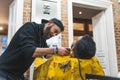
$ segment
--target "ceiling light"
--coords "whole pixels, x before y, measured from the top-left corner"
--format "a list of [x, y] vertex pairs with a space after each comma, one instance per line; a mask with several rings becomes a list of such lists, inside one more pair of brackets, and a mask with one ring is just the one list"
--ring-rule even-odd
[[81, 10], [80, 12], [79, 10], [79, 14], [82, 14]]
[[120, 3], [120, 0], [117, 1]]
[[3, 26], [0, 26], [0, 30], [3, 30]]

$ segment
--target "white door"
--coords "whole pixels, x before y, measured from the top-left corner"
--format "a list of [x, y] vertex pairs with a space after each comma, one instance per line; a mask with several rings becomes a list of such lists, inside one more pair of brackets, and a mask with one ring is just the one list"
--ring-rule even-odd
[[110, 75], [109, 69], [110, 71], [109, 66], [108, 51], [107, 41], [106, 26], [105, 18], [104, 11], [101, 12], [93, 17], [92, 19], [93, 29], [93, 37], [96, 43], [96, 56], [97, 56], [99, 60], [102, 65], [102, 66], [104, 69], [106, 75]]
[[23, 6], [24, 0], [12, 0], [14, 1], [10, 4], [9, 9], [9, 18], [8, 31], [8, 40], [7, 44], [9, 44], [10, 41], [13, 36], [18, 29], [22, 26], [23, 22]]
[[14, 28], [16, 21], [16, 12], [15, 5], [16, 7], [15, 1], [13, 1], [10, 6], [9, 9], [9, 19], [8, 32], [8, 43], [9, 43], [12, 37], [15, 32], [15, 28]]

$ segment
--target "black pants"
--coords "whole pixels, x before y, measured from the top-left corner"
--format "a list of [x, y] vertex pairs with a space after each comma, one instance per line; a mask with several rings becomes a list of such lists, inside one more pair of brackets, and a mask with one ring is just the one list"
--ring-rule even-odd
[[23, 76], [22, 77], [18, 77], [5, 72], [1, 71], [0, 72], [0, 80], [25, 80]]

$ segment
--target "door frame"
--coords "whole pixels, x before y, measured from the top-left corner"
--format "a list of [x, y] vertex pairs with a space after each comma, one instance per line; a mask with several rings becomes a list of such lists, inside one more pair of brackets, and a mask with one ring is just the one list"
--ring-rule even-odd
[[108, 54], [109, 52], [108, 57], [109, 65], [108, 63], [110, 70], [110, 74], [106, 74], [106, 75], [117, 76], [118, 72], [117, 59], [116, 54], [116, 50], [115, 37], [113, 19], [112, 4], [112, 2], [105, 0], [106, 1], [100, 0], [68, 0], [68, 17], [69, 15], [68, 20], [68, 29], [69, 33], [68, 34], [69, 46], [72, 44], [73, 40], [73, 11], [72, 9], [73, 3], [78, 3], [76, 4], [83, 6], [81, 7], [86, 7], [86, 8], [88, 7], [94, 9], [98, 9], [103, 10], [106, 12], [103, 14], [105, 17], [106, 26], [107, 42]]

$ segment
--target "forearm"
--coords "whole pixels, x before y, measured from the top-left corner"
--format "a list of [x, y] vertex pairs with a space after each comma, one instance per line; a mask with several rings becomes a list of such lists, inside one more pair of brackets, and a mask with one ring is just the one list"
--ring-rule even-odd
[[34, 52], [32, 57], [34, 58], [37, 57], [48, 55], [50, 54], [51, 56], [54, 52], [54, 54], [62, 55], [60, 56], [68, 55], [69, 53], [69, 52], [66, 48], [62, 47], [58, 47], [60, 48], [57, 48], [57, 50], [54, 50], [54, 48], [36, 48], [35, 52]]
[[36, 48], [35, 52], [34, 52], [32, 57], [38, 57], [50, 54], [53, 54], [53, 48]]

